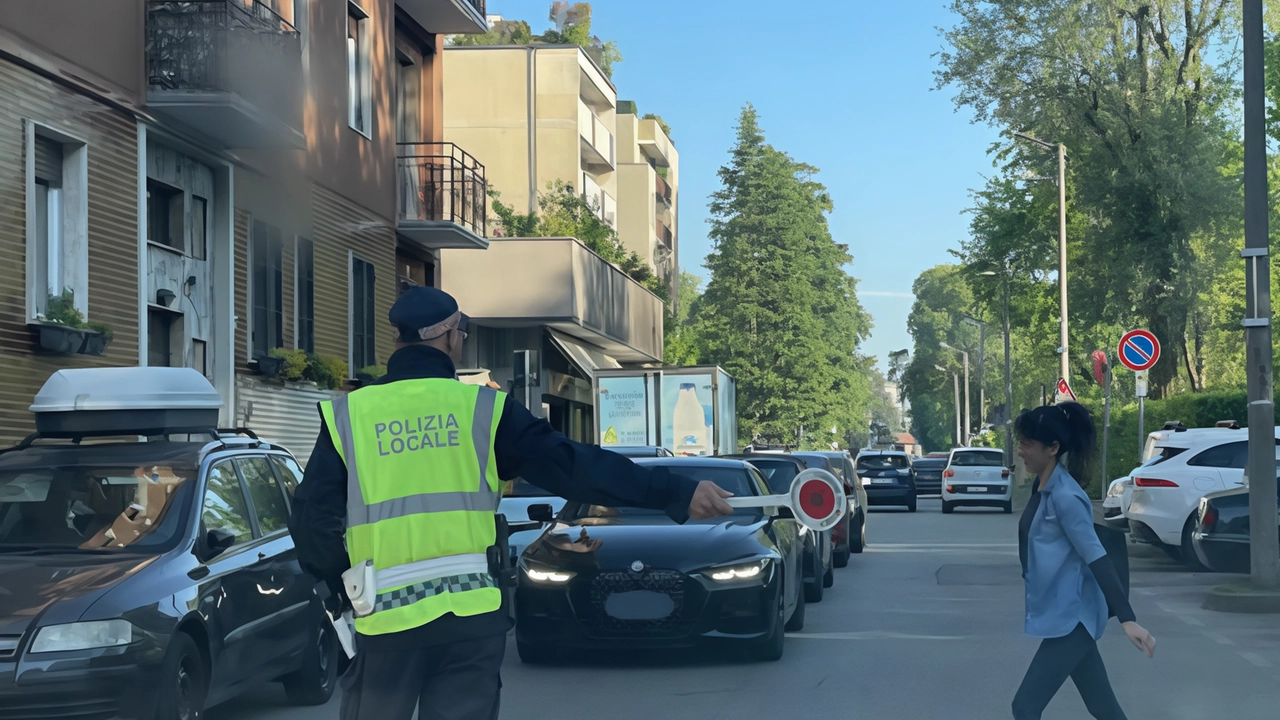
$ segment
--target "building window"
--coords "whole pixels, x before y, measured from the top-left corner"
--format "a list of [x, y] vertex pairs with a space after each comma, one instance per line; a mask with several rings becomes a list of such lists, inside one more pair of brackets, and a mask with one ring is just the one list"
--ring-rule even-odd
[[413, 287], [434, 287], [435, 266], [432, 261], [423, 259], [416, 255], [406, 251], [397, 249], [397, 258], [398, 292], [402, 293]]
[[351, 370], [353, 374], [363, 368], [377, 364], [375, 341], [375, 272], [372, 264], [359, 258], [352, 258], [351, 310]]
[[297, 318], [296, 334], [297, 338], [297, 348], [314, 353], [315, 315], [314, 289], [315, 285], [314, 260], [314, 245], [308, 238], [298, 238], [295, 258], [296, 306]]
[[191, 237], [191, 249], [190, 254], [193, 259], [200, 260], [207, 260], [208, 214], [208, 203], [205, 197], [193, 196], [191, 214], [192, 218]]
[[205, 341], [197, 339], [192, 339], [192, 367], [208, 378], [207, 355], [207, 346]]
[[153, 307], [148, 309], [147, 318], [148, 348], [148, 365], [156, 367], [182, 366], [181, 356], [174, 357], [174, 348], [182, 348], [182, 314], [174, 311]]
[[184, 253], [184, 210], [183, 206], [184, 194], [182, 190], [153, 179], [147, 178], [147, 211], [148, 215], [147, 238], [149, 242], [169, 247]]
[[75, 308], [88, 315], [87, 145], [81, 142], [28, 121], [26, 126], [27, 146], [27, 220], [26, 267], [28, 316], [33, 319], [43, 315], [49, 297], [69, 292], [73, 294]]
[[371, 134], [371, 89], [369, 79], [370, 59], [368, 31], [369, 25], [368, 14], [354, 3], [348, 3], [347, 35], [348, 111], [349, 126], [366, 136]]
[[251, 329], [251, 353], [253, 358], [265, 357], [271, 349], [283, 347], [283, 259], [281, 235], [279, 229], [255, 219], [251, 241], [252, 275], [251, 273], [253, 310]]

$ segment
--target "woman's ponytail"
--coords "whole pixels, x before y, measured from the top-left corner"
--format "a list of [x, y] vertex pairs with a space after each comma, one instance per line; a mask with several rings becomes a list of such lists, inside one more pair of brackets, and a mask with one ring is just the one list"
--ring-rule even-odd
[[1067, 431], [1063, 449], [1066, 453], [1066, 469], [1082, 487], [1089, 487], [1096, 443], [1096, 430], [1090, 414], [1084, 406], [1076, 402], [1066, 402], [1057, 405], [1065, 415], [1065, 422]]

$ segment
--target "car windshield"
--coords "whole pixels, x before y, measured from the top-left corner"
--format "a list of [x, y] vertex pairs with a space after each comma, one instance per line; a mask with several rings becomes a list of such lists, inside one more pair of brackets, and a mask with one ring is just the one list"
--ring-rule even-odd
[[[756, 496], [747, 469], [723, 467], [712, 467], [696, 464], [676, 464], [664, 464], [675, 476], [698, 481], [710, 480], [720, 487], [738, 496]], [[666, 515], [663, 510], [636, 508], [618, 508], [596, 505], [583, 505], [578, 517], [602, 518], [607, 517], [653, 515], [658, 516]], [[737, 509], [736, 514], [758, 514], [760, 509]], [[649, 463], [650, 468], [659, 464]]]
[[39, 447], [0, 456], [0, 552], [36, 549], [94, 550], [155, 549], [169, 545], [184, 524], [181, 510], [197, 476], [196, 451], [187, 443], [135, 443], [123, 446]]
[[908, 460], [905, 456], [893, 455], [872, 455], [858, 458], [858, 470], [901, 469], [908, 468], [909, 464]]
[[1139, 467], [1149, 467], [1160, 463], [1179, 455], [1187, 450], [1187, 448], [1182, 448], [1163, 446], [1159, 446], [1155, 448], [1155, 454]]
[[999, 467], [1003, 465], [1003, 455], [1001, 452], [975, 451], [964, 451], [955, 453], [951, 460], [951, 465], [958, 466]]
[[522, 478], [518, 478], [504, 484], [503, 497], [554, 497], [554, 494], [530, 483]]
[[798, 473], [798, 468], [794, 462], [787, 460], [753, 458], [747, 461], [759, 470], [765, 477], [771, 492], [780, 494], [789, 492], [792, 482]]
[[947, 458], [922, 458], [916, 460], [912, 463], [913, 467], [930, 469], [941, 468], [947, 464]]

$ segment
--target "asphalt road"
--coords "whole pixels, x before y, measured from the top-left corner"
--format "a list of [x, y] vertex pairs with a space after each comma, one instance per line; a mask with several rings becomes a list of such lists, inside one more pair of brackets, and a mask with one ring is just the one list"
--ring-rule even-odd
[[[712, 720], [773, 717], [872, 718], [879, 720], [985, 720], [1010, 717], [1009, 704], [1037, 643], [1022, 634], [1023, 601], [1016, 546], [1016, 516], [983, 510], [961, 510], [943, 517], [936, 499], [922, 500], [917, 514], [888, 510], [871, 514], [868, 527], [869, 548], [842, 570], [821, 604], [809, 605], [805, 630], [788, 637], [785, 657], [777, 663], [748, 663], [726, 654], [664, 654], [615, 658], [588, 656], [570, 665], [549, 668], [522, 666], [510, 645], [504, 671], [503, 720], [651, 720], [655, 718]], [[1100, 645], [1129, 720], [1251, 720], [1273, 716], [1280, 705], [1280, 624], [1275, 617], [1216, 614], [1199, 608], [1206, 588], [1230, 577], [1189, 574], [1151, 548], [1132, 546], [1132, 600], [1139, 618], [1158, 639], [1157, 656], [1150, 661], [1130, 645], [1113, 621]], [[325, 720], [338, 717], [336, 700], [323, 708], [289, 708], [278, 688], [270, 687], [210, 711], [209, 720]], [[1045, 714], [1046, 720], [1065, 720], [1089, 717], [1074, 688], [1068, 683]]]

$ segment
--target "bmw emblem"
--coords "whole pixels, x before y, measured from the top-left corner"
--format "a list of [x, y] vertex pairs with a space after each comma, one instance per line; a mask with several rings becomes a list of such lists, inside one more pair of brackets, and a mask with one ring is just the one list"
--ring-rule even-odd
[[630, 569], [635, 572], [641, 572], [645, 567], [643, 561], [636, 560], [630, 565]]

